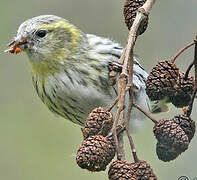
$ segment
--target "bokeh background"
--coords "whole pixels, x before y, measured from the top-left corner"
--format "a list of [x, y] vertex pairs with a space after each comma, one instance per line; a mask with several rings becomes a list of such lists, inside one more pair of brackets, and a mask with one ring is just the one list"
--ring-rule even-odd
[[[19, 24], [25, 20], [34, 16], [45, 14], [53, 14], [64, 17], [71, 21], [85, 32], [92, 33], [114, 39], [124, 45], [126, 41], [128, 31], [123, 20], [122, 10], [123, 2], [112, 0], [58, 0], [54, 1], [46, 0], [1, 0], [0, 11], [0, 120], [0, 180], [49, 180], [84, 179], [88, 180], [95, 179], [107, 179], [107, 172], [95, 173], [91, 173], [85, 170], [81, 170], [75, 163], [75, 153], [81, 142], [82, 138], [79, 127], [61, 118], [56, 117], [45, 107], [37, 96], [31, 82], [31, 74], [28, 61], [25, 54], [15, 55], [9, 55], [1, 52], [6, 48], [6, 45], [15, 33]], [[184, 1], [186, 0], [166, 0], [164, 1], [158, 1], [151, 13], [149, 28], [145, 34], [139, 37], [135, 49], [135, 53], [139, 55], [141, 59], [141, 63], [148, 72], [157, 60], [171, 57], [176, 51], [194, 38], [197, 29], [196, 12], [197, 0]], [[159, 180], [174, 180], [183, 175], [187, 176], [191, 179], [197, 176], [196, 166], [197, 160], [196, 152], [197, 146], [197, 136], [195, 136], [190, 145], [189, 149], [173, 162], [167, 163], [162, 162], [157, 159], [155, 151], [156, 140], [153, 136], [152, 131], [153, 124], [147, 120], [145, 124], [134, 136], [137, 150], [141, 159], [143, 159], [149, 162], [157, 175]], [[183, 70], [193, 59], [193, 48], [179, 58], [178, 63]], [[162, 117], [171, 117], [179, 111], [171, 106], [169, 113], [163, 114]], [[192, 116], [196, 121], [197, 112], [195, 104]], [[127, 145], [127, 156], [130, 160], [131, 157], [128, 145]], [[155, 117], [160, 118], [161, 114]]]

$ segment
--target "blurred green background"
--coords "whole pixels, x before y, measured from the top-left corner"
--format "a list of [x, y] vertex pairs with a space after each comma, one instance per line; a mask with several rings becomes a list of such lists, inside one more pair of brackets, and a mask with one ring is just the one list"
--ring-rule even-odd
[[[42, 104], [35, 91], [31, 82], [31, 75], [29, 67], [29, 63], [25, 54], [16, 55], [11, 55], [0, 53], [0, 114], [0, 180], [53, 180], [80, 179], [93, 180], [107, 179], [107, 172], [93, 173], [80, 169], [75, 162], [75, 153], [81, 142], [82, 138], [79, 127], [61, 118], [56, 117]], [[0, 49], [1, 53], [5, 49], [7, 44], [15, 33], [19, 24], [25, 20], [34, 16], [45, 14], [53, 14], [64, 17], [79, 27], [85, 32], [91, 33], [111, 38], [125, 45], [128, 31], [123, 21], [122, 8], [123, 2], [112, 0], [58, 0], [54, 1], [44, 0], [1, 0], [0, 13]], [[149, 71], [156, 61], [163, 58], [169, 58], [180, 48], [190, 41], [195, 35], [197, 28], [196, 18], [197, 14], [196, 8], [197, 4], [197, 0], [184, 1], [186, 0], [166, 0], [157, 2], [152, 11], [148, 30], [144, 35], [140, 36], [136, 44], [135, 53], [139, 55], [141, 59], [141, 64]], [[148, 121], [143, 128], [139, 129], [138, 133], [134, 135], [137, 150], [140, 158], [148, 161], [151, 165], [157, 175], [159, 180], [175, 180], [182, 175], [186, 175], [191, 179], [197, 176], [196, 166], [197, 158], [196, 154], [197, 144], [197, 136], [195, 136], [190, 145], [189, 149], [173, 162], [165, 163], [158, 160], [155, 153], [155, 147], [156, 141], [152, 133], [152, 123]], [[184, 70], [193, 58], [193, 48], [180, 57], [178, 64]], [[170, 112], [162, 115], [164, 117], [172, 117], [172, 115], [180, 111], [172, 107]], [[197, 113], [195, 104], [192, 116], [196, 120]], [[127, 151], [128, 157], [130, 160], [130, 152], [127, 144]], [[162, 117], [157, 115], [158, 118]]]

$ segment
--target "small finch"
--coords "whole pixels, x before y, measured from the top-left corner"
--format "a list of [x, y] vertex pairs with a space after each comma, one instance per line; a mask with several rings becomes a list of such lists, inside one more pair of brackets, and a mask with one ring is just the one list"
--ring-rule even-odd
[[[123, 51], [123, 47], [119, 44], [109, 39], [90, 34], [86, 34], [63, 18], [52, 15], [43, 15], [26, 20], [19, 26], [16, 37], [13, 40], [8, 46], [11, 47], [6, 51], [8, 52], [17, 54], [23, 51], [28, 55], [32, 70], [32, 76], [33, 84], [39, 97], [49, 109], [49, 110], [58, 115], [77, 124], [83, 125], [88, 115], [94, 107], [106, 106], [113, 102], [117, 96], [116, 86], [110, 86], [108, 79], [108, 63], [114, 61], [118, 61]], [[145, 91], [145, 82], [148, 75], [136, 59], [134, 57], [134, 71], [133, 76], [134, 90], [134, 102], [147, 110], [151, 111], [151, 103]], [[136, 119], [140, 119], [144, 116], [135, 110], [132, 117]]]

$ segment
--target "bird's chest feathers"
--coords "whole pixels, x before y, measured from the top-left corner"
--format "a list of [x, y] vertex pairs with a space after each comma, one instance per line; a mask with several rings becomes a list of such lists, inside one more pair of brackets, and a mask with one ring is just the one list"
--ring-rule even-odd
[[78, 78], [76, 73], [71, 74], [71, 73], [64, 71], [65, 72], [54, 73], [54, 74], [43, 77], [36, 75], [33, 76], [33, 83], [39, 96], [42, 100], [49, 108], [52, 111], [62, 116], [66, 116], [68, 114], [77, 114], [81, 116], [85, 114], [86, 116], [91, 109], [97, 106], [102, 106], [112, 101], [112, 96], [106, 92], [110, 89], [104, 89], [98, 85], [97, 86], [91, 83], [90, 79], [82, 80], [79, 76]]

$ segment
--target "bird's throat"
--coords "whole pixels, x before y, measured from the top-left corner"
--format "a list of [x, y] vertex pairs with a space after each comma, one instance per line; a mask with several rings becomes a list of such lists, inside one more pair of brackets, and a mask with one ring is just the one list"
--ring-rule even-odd
[[58, 69], [57, 65], [54, 64], [47, 61], [34, 62], [30, 61], [31, 63], [32, 73], [41, 77], [45, 77], [52, 74], [59, 72], [59, 67]]

